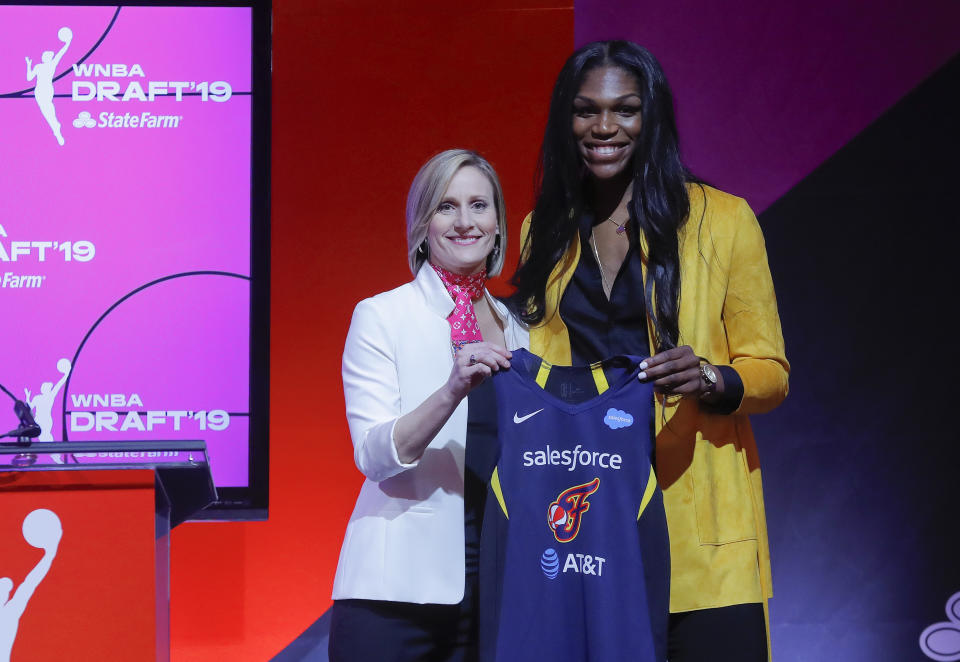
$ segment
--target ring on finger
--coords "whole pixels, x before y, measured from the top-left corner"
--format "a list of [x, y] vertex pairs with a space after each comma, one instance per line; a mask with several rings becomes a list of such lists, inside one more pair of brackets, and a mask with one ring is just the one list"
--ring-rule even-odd
[[468, 365], [471, 366], [475, 365], [477, 362], [476, 356], [475, 354], [471, 354], [469, 358]]

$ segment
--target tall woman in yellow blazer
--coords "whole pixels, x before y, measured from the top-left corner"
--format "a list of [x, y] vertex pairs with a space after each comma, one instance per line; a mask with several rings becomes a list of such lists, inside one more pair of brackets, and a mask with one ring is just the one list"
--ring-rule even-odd
[[786, 397], [789, 371], [762, 234], [753, 213], [744, 201], [698, 182], [681, 163], [670, 88], [658, 63], [648, 51], [628, 41], [590, 43], [570, 56], [556, 81], [542, 147], [536, 205], [522, 227], [522, 261], [513, 279], [517, 304], [530, 326], [530, 349], [554, 364], [585, 364], [619, 353], [647, 355], [645, 377], [656, 385], [656, 470], [664, 495], [671, 546], [670, 662], [768, 659], [764, 603], [772, 595], [769, 557], [758, 454], [748, 415], [772, 410]]

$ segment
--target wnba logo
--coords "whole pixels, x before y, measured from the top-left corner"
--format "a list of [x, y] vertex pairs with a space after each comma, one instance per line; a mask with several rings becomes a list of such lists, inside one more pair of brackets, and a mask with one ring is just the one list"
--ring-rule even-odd
[[564, 543], [572, 541], [578, 534], [583, 513], [587, 512], [590, 508], [589, 497], [599, 489], [600, 478], [595, 478], [590, 482], [569, 488], [560, 493], [555, 501], [551, 503], [548, 509], [548, 524], [558, 542]]
[[61, 522], [56, 513], [47, 509], [36, 509], [25, 517], [22, 524], [22, 534], [25, 541], [33, 547], [44, 550], [44, 555], [14, 591], [14, 581], [7, 577], [0, 577], [0, 662], [9, 662], [20, 620], [34, 592], [47, 575], [56, 556], [63, 533]]
[[26, 76], [28, 82], [35, 80], [34, 97], [44, 118], [50, 127], [59, 145], [64, 146], [64, 140], [53, 102], [54, 94], [54, 88], [53, 83], [57, 66], [72, 42], [73, 34], [69, 27], [64, 26], [58, 30], [57, 37], [63, 45], [56, 54], [51, 50], [44, 51], [41, 56], [41, 61], [34, 65], [30, 57], [25, 57], [26, 65]]
[[941, 662], [952, 662], [960, 660], [960, 591], [951, 596], [946, 603], [946, 614], [949, 621], [935, 623], [925, 628], [920, 637], [920, 648], [928, 658]]

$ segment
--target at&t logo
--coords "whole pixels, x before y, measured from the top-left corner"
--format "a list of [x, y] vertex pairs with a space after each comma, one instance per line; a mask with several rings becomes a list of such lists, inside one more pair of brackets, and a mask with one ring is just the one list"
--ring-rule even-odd
[[555, 579], [559, 573], [559, 558], [557, 552], [552, 548], [547, 548], [541, 556], [541, 568], [545, 576], [550, 579]]
[[[601, 577], [606, 559], [600, 556], [578, 553], [568, 553], [562, 568], [562, 573], [571, 572], [577, 574]], [[561, 572], [559, 556], [554, 548], [547, 548], [541, 556], [540, 561], [541, 570], [548, 579], [556, 579]]]

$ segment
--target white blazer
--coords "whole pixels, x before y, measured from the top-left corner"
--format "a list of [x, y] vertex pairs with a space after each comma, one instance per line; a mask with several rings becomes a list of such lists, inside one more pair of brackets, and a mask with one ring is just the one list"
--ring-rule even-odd
[[[333, 599], [358, 598], [418, 603], [453, 604], [461, 602], [464, 592], [464, 457], [467, 416], [467, 398], [460, 403], [417, 462], [402, 464], [391, 436], [397, 419], [415, 408], [446, 382], [454, 364], [447, 318], [455, 304], [434, 270], [425, 264], [412, 282], [364, 300], [355, 307], [343, 354], [342, 373], [347, 416], [357, 468], [366, 476], [346, 530], [333, 587]], [[527, 330], [508, 313], [504, 305], [484, 293], [503, 325], [508, 350], [529, 346]]]

